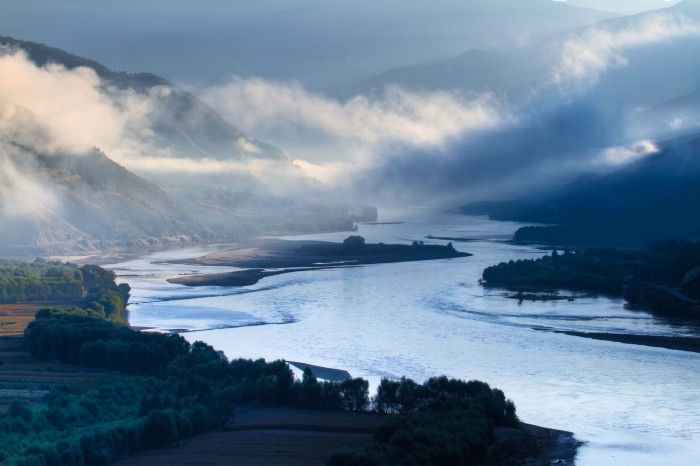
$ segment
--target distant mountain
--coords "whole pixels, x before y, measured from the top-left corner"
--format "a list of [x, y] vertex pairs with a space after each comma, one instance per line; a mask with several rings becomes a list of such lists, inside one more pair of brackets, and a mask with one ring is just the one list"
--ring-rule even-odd
[[547, 49], [535, 54], [531, 53], [531, 47], [516, 47], [504, 49], [471, 50], [449, 59], [427, 64], [405, 66], [387, 71], [357, 84], [350, 92], [378, 92], [388, 85], [398, 85], [406, 89], [417, 91], [426, 90], [456, 90], [474, 93], [494, 92], [508, 95], [516, 99], [527, 95], [534, 89], [541, 85], [554, 60], [553, 50]]
[[654, 10], [666, 8], [680, 0], [636, 0], [632, 1], [624, 0], [619, 1], [603, 0], [567, 0], [567, 3], [576, 6], [606, 11], [613, 11], [625, 14], [635, 14], [645, 10]]
[[551, 240], [559, 242], [622, 243], [641, 243], [656, 239], [681, 238], [700, 238], [700, 210], [696, 207], [700, 196], [700, 133], [691, 135], [659, 143], [660, 151], [623, 169], [605, 176], [587, 176], [579, 178], [539, 203], [525, 204], [516, 202], [504, 203], [483, 206], [469, 205], [462, 207], [465, 213], [488, 213], [497, 218], [560, 225], [560, 230], [545, 229], [531, 229], [519, 238], [536, 241]]
[[[348, 94], [380, 90], [388, 85], [397, 84], [411, 89], [434, 90], [456, 90], [468, 93], [492, 92], [509, 97], [510, 103], [517, 104], [543, 88], [554, 85], [552, 79], [563, 57], [562, 45], [572, 40], [580, 41], [583, 45], [600, 46], [601, 50], [589, 53], [602, 53], [602, 61], [616, 43], [606, 44], [605, 39], [595, 36], [596, 31], [602, 30], [612, 34], [630, 30], [628, 37], [639, 34], [640, 25], [655, 18], [658, 12], [652, 11], [630, 16], [601, 17], [596, 21], [583, 25], [553, 30], [507, 47], [493, 47], [473, 49], [446, 59], [432, 61], [421, 64], [397, 67], [361, 81], [351, 88]], [[620, 50], [625, 59], [618, 62], [610, 56], [611, 64], [601, 72], [586, 92], [588, 101], [612, 113], [623, 113], [653, 106], [693, 91], [700, 86], [700, 62], [697, 58], [700, 47], [700, 37], [689, 35], [689, 37], [652, 41], [646, 45], [640, 36], [638, 44]], [[686, 0], [664, 10], [668, 12], [682, 14], [691, 20], [700, 21], [700, 7], [697, 0]], [[663, 23], [653, 33], [662, 34]]]
[[[103, 1], [100, 8], [76, 8], [71, 0], [53, 0], [51, 9], [24, 7], [21, 2], [11, 5], [5, 27], [14, 36], [32, 38], [89, 56], [98, 56], [112, 67], [134, 71], [146, 69], [178, 81], [218, 83], [232, 75], [299, 80], [307, 89], [329, 93], [342, 90], [349, 84], [400, 66], [437, 60], [456, 55], [466, 50], [510, 45], [520, 41], [561, 32], [609, 18], [614, 14], [575, 7], [550, 0], [435, 0], [430, 2], [385, 0], [331, 1], [326, 0], [209, 2], [206, 8], [191, 8], [197, 12], [188, 14], [185, 4]], [[270, 5], [253, 13], [254, 3]], [[38, 28], [37, 24], [48, 24], [52, 27]]]
[[651, 107], [633, 116], [628, 122], [630, 138], [659, 138], [667, 135], [691, 133], [700, 129], [700, 88], [698, 90], [688, 93]]

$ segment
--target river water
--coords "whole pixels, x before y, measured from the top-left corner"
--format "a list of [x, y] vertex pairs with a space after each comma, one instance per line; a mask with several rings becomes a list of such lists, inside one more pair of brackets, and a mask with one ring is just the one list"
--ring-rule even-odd
[[[227, 247], [222, 245], [161, 252], [108, 266], [133, 287], [129, 308], [131, 324], [163, 331], [180, 330], [189, 341], [202, 340], [234, 357], [296, 360], [317, 365], [344, 369], [377, 385], [381, 377], [397, 378], [404, 375], [420, 382], [430, 376], [443, 374], [464, 379], [479, 379], [503, 390], [515, 403], [519, 417], [526, 422], [575, 432], [576, 438], [587, 443], [579, 450], [577, 465], [697, 465], [700, 457], [700, 354], [586, 339], [536, 329], [699, 335], [698, 329], [659, 319], [646, 312], [627, 310], [622, 300], [580, 295], [572, 301], [524, 302], [506, 298], [510, 293], [481, 287], [478, 282], [484, 267], [504, 261], [543, 256], [543, 250], [506, 242], [520, 225], [422, 209], [384, 213], [383, 224], [360, 224], [358, 233], [369, 242], [402, 243], [418, 240], [444, 245], [446, 241], [425, 239], [427, 235], [469, 239], [453, 243], [456, 249], [474, 254], [466, 258], [407, 263], [383, 264], [291, 273], [267, 277], [254, 286], [238, 288], [209, 287], [193, 288], [168, 284], [165, 279], [183, 274], [228, 271], [237, 269], [166, 264], [162, 261], [198, 256]], [[348, 233], [294, 237], [342, 241]]]

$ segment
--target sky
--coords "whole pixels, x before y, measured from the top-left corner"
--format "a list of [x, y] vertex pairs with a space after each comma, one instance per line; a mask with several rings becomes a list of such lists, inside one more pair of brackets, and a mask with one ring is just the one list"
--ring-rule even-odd
[[555, 0], [568, 2], [572, 4], [596, 9], [605, 10], [627, 15], [640, 13], [644, 11], [654, 10], [667, 7], [677, 3], [681, 0]]

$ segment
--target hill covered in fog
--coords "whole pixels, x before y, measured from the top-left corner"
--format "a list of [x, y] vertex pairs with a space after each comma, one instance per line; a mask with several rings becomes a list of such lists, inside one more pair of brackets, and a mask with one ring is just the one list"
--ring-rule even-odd
[[0, 245], [6, 253], [18, 254], [47, 251], [68, 253], [101, 249], [112, 246], [157, 247], [203, 241], [230, 241], [257, 234], [349, 230], [354, 220], [376, 218], [375, 209], [285, 197], [285, 183], [301, 194], [321, 185], [304, 174], [284, 153], [268, 144], [250, 138], [191, 93], [155, 75], [117, 73], [92, 60], [84, 59], [49, 46], [1, 37], [0, 72], [4, 80], [0, 98], [0, 214], [2, 222]]

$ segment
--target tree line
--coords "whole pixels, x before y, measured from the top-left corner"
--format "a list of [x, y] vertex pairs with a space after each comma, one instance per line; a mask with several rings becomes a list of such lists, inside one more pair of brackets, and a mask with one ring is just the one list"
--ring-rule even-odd
[[[514, 406], [502, 393], [481, 382], [466, 382], [441, 377], [419, 384], [405, 378], [398, 381], [382, 380], [376, 396], [370, 398], [367, 380], [357, 378], [336, 382], [318, 380], [308, 368], [298, 381], [286, 362], [242, 359], [228, 360], [211, 346], [200, 342], [191, 344], [180, 335], [140, 332], [101, 317], [87, 309], [42, 309], [27, 329], [26, 338], [32, 355], [38, 358], [113, 370], [115, 374], [100, 381], [55, 388], [43, 402], [32, 405], [14, 402], [7, 415], [0, 418], [0, 435], [6, 440], [0, 447], [0, 462], [11, 464], [108, 464], [142, 449], [167, 446], [194, 435], [224, 425], [237, 403], [260, 403], [319, 409], [391, 413], [411, 421], [390, 421], [374, 436], [393, 445], [390, 458], [418, 453], [411, 450], [405, 428], [427, 422], [428, 413], [441, 416], [447, 410], [472, 419], [464, 426], [484, 426], [485, 430], [477, 429], [479, 441], [469, 440], [469, 455], [462, 449], [459, 457], [480, 458], [492, 439], [492, 426], [517, 424]], [[460, 435], [447, 442], [435, 440], [430, 448], [434, 458], [440, 459], [447, 448], [452, 456], [455, 442], [468, 440]], [[342, 451], [330, 457], [331, 465], [343, 459], [370, 454]], [[432, 436], [433, 424], [426, 424], [422, 435]]]
[[661, 315], [700, 321], [700, 241], [667, 240], [653, 242], [645, 249], [588, 248], [575, 253], [567, 250], [562, 253], [556, 251], [541, 258], [505, 262], [486, 268], [483, 272], [483, 279], [488, 286], [498, 286], [516, 290], [549, 289], [568, 289], [592, 292], [623, 297], [633, 306], [648, 309]]
[[[439, 376], [420, 384], [406, 378], [396, 381], [383, 379], [375, 396], [370, 398], [368, 382], [360, 377], [338, 382], [318, 380], [308, 368], [298, 381], [286, 362], [242, 359], [229, 360], [209, 345], [199, 342], [191, 344], [180, 335], [142, 332], [126, 326], [125, 309], [130, 290], [127, 284], [116, 285], [114, 273], [97, 266], [83, 266], [40, 261], [33, 263], [13, 263], [3, 270], [14, 277], [33, 276], [41, 281], [75, 281], [88, 292], [80, 307], [41, 309], [25, 331], [25, 340], [33, 357], [108, 370], [110, 374], [97, 381], [63, 386], [52, 390], [42, 402], [31, 404], [15, 401], [0, 419], [0, 463], [23, 465], [60, 464], [108, 464], [140, 450], [172, 445], [183, 439], [224, 425], [238, 403], [263, 403], [315, 409], [353, 411], [372, 411], [393, 415], [375, 433], [376, 446], [360, 451], [340, 450], [328, 459], [332, 465], [369, 457], [380, 464], [403, 458], [419, 458], [421, 463], [460, 458], [463, 465], [483, 457], [493, 439], [493, 426], [516, 424], [515, 406], [501, 392], [477, 381], [466, 382]], [[460, 414], [446, 424], [429, 419], [443, 417], [447, 411]], [[417, 450], [411, 445], [413, 437], [421, 439], [427, 450]], [[449, 441], [441, 430], [446, 425]], [[417, 432], [409, 430], [423, 424]]]
[[0, 303], [13, 303], [25, 301], [72, 300], [81, 299], [83, 288], [82, 275], [78, 267], [62, 263], [57, 261], [51, 262], [40, 260], [31, 263], [17, 260], [0, 260]]

